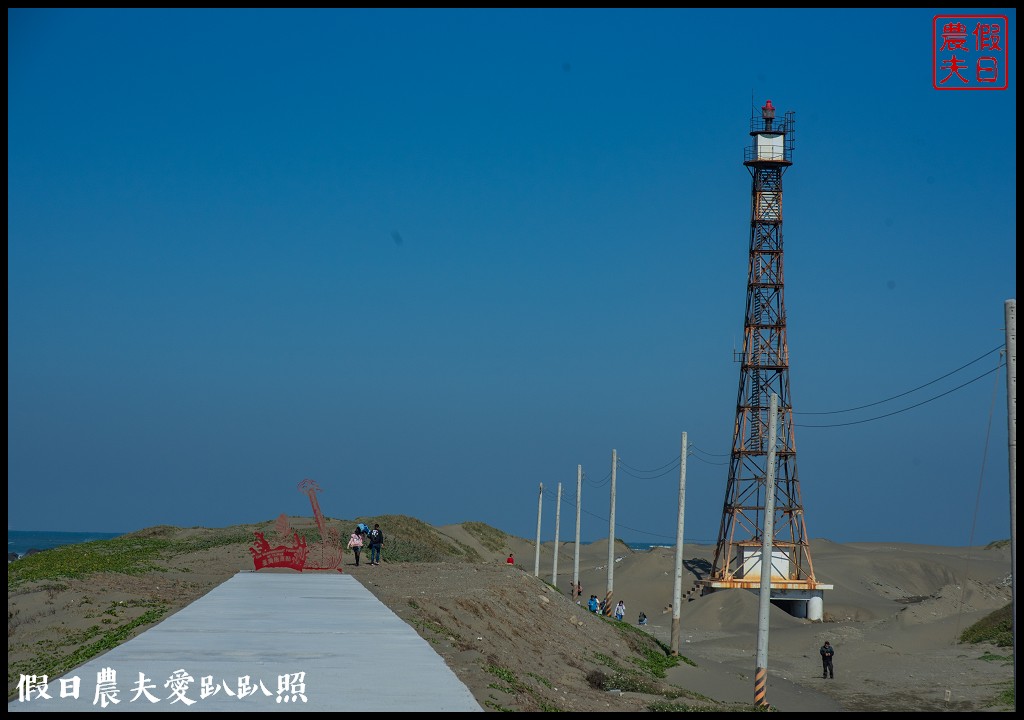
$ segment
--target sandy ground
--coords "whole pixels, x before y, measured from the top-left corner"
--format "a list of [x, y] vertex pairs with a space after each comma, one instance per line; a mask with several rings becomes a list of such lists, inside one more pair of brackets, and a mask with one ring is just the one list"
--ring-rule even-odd
[[[994, 698], [1014, 680], [1011, 660], [982, 660], [986, 656], [1010, 657], [1009, 648], [956, 643], [961, 630], [1011, 601], [1010, 548], [974, 549], [882, 544], [838, 544], [816, 540], [811, 549], [818, 580], [836, 585], [825, 597], [825, 622], [798, 619], [773, 606], [770, 615], [767, 701], [781, 711], [1010, 711], [1011, 707], [992, 705]], [[626, 634], [587, 611], [568, 596], [576, 558], [573, 544], [560, 546], [557, 588], [551, 586], [554, 549], [550, 542], [541, 548], [540, 577], [534, 576], [535, 549], [529, 541], [512, 538], [501, 552], [487, 550], [459, 525], [437, 530], [481, 553], [484, 563], [389, 563], [386, 546], [382, 566], [354, 565], [350, 555], [343, 567], [428, 640], [487, 710], [643, 711], [660, 697], [636, 692], [611, 693], [592, 687], [593, 673], [631, 665], [637, 655]], [[9, 593], [9, 664], [32, 659], [46, 644], [114, 618], [119, 622], [141, 615], [154, 600], [179, 609], [238, 571], [252, 569], [245, 547], [178, 558], [166, 571], [142, 576], [100, 575], [59, 584], [34, 583]], [[740, 710], [753, 704], [758, 602], [755, 594], [735, 589], [683, 600], [680, 619], [681, 655], [694, 662], [671, 668], [663, 682]], [[635, 625], [641, 609], [651, 621], [644, 630], [670, 645], [672, 616], [666, 609], [674, 588], [674, 551], [668, 548], [636, 553], [621, 545], [614, 550], [613, 597], [626, 603], [626, 622]], [[592, 594], [605, 595], [608, 579], [606, 542], [581, 547], [578, 566], [584, 601]], [[713, 547], [685, 547], [684, 593], [707, 567]], [[835, 648], [835, 680], [822, 680], [818, 648], [827, 638]], [[514, 567], [504, 563], [509, 550], [517, 557]]]

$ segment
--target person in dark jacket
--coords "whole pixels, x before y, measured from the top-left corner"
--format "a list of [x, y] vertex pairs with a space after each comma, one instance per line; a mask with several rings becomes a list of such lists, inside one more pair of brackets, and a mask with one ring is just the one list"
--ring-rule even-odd
[[823, 645], [820, 649], [820, 654], [822, 659], [823, 679], [826, 678], [833, 679], [834, 677], [833, 662], [834, 650], [828, 641], [825, 641]]
[[384, 534], [380, 528], [379, 524], [375, 523], [373, 529], [369, 531], [368, 538], [370, 545], [370, 564], [373, 566], [379, 566], [382, 545], [384, 541]]

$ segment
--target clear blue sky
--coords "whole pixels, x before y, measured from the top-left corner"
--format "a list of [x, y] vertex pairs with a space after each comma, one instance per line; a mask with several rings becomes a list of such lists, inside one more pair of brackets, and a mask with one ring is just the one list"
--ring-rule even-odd
[[713, 542], [721, 520], [737, 393], [749, 246], [750, 174], [742, 164], [752, 108], [768, 100], [796, 117], [795, 163], [784, 176], [786, 301], [799, 478], [811, 538], [959, 545], [1009, 538], [1006, 383], [998, 364], [1005, 300], [1016, 297], [1016, 11], [965, 9], [963, 13], [1009, 15], [1009, 90], [948, 93], [932, 88], [932, 17], [957, 10], [8, 10], [8, 523], [9, 529], [128, 531], [154, 525], [221, 526], [311, 513], [298, 482], [316, 479], [323, 511], [334, 518], [403, 513], [437, 525], [473, 520], [531, 539], [536, 534], [538, 486], [545, 484], [542, 538], [553, 539], [557, 484], [564, 483], [560, 538], [574, 536], [576, 466], [583, 465], [583, 539], [607, 537], [611, 454], [619, 455], [616, 535], [632, 542], [674, 542], [677, 501], [680, 434], [688, 434], [686, 538]]

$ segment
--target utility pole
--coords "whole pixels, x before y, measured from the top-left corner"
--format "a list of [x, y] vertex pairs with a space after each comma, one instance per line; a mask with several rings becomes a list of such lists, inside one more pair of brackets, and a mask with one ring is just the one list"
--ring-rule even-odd
[[613, 448], [612, 455], [610, 493], [610, 507], [608, 549], [607, 586], [603, 616], [612, 616], [613, 579], [615, 559], [615, 516], [616, 486], [617, 452]]
[[560, 533], [560, 510], [562, 490], [562, 485], [559, 481], [557, 493], [555, 525], [554, 548], [553, 566], [552, 575], [552, 585], [557, 588], [559, 543]]
[[767, 707], [766, 692], [768, 652], [769, 622], [775, 505], [775, 461], [777, 437], [778, 409], [778, 396], [773, 393], [770, 399], [768, 430], [768, 460], [765, 481], [765, 498], [760, 565], [759, 609], [755, 677], [755, 704], [761, 707]]
[[542, 513], [543, 491], [543, 482], [539, 487], [539, 492], [537, 518], [537, 529], [535, 555], [535, 566], [534, 573], [535, 577], [539, 577], [540, 573], [540, 560], [541, 538], [541, 521]]
[[582, 476], [582, 466], [578, 465], [577, 473], [576, 496], [576, 518], [575, 541], [574, 566], [573, 575], [573, 593], [574, 595], [579, 584], [580, 540], [581, 498]]
[[685, 484], [687, 449], [687, 433], [683, 432], [681, 436], [681, 452], [677, 525], [677, 536], [675, 552], [675, 563], [674, 586], [672, 610], [671, 639], [672, 656], [679, 656], [680, 640], [680, 628], [681, 608], [684, 530]]
[[[1017, 609], [1016, 594], [1016, 543], [1015, 520], [1016, 452], [1016, 312], [1015, 299], [1009, 299], [1004, 304], [1006, 345], [1008, 425], [1009, 483], [1009, 494], [1011, 538], [1010, 546], [1011, 550], [1012, 607], [1011, 624], [1014, 647], [1016, 647], [1016, 613]], [[1016, 694], [1016, 663], [1014, 654], [1014, 698]], [[1014, 699], [1014, 709], [1017, 704]]]

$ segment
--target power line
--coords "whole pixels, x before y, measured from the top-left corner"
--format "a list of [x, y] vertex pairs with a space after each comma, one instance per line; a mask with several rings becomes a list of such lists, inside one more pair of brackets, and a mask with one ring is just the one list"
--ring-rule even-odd
[[[794, 411], [794, 415], [819, 415], [838, 414], [862, 409], [870, 407], [894, 400], [924, 388], [950, 376], [966, 368], [990, 355], [994, 352], [1002, 350], [1003, 344], [1000, 345], [975, 359], [956, 369], [942, 376], [922, 385], [894, 396], [868, 404], [842, 410], [816, 412], [798, 411]], [[809, 427], [832, 427], [830, 426], [806, 426]]]
[[839, 427], [865, 423], [899, 414], [928, 403], [952, 393], [985, 377], [998, 370], [1006, 364], [1001, 362], [996, 367], [950, 390], [923, 401], [899, 410], [894, 411], [883, 415], [852, 422], [822, 425], [814, 425], [796, 424], [797, 427], [818, 428]]
[[705, 455], [716, 457], [730, 457], [731, 453], [716, 454], [718, 453], [711, 453], [702, 449], [695, 445], [691, 444], [688, 449], [691, 451], [699, 452]]
[[[679, 467], [679, 457], [677, 457], [665, 465], [653, 470], [636, 470], [636, 473], [644, 473], [642, 476], [629, 471], [634, 469], [619, 460], [618, 467], [625, 474], [640, 480], [653, 480], [668, 474], [672, 472]], [[661, 473], [664, 468], [668, 468]]]
[[[627, 530], [636, 533], [656, 538], [675, 540], [674, 536], [664, 535], [665, 534], [653, 533], [616, 522], [616, 534], [621, 530]], [[602, 516], [591, 512], [581, 507], [581, 513], [589, 516], [606, 524], [609, 519], [607, 516]], [[559, 542], [567, 543], [572, 541], [561, 541]], [[547, 490], [544, 494], [547, 495]]]
[[618, 458], [618, 466], [621, 467], [627, 468], [635, 472], [648, 473], [658, 472], [672, 465], [678, 464], [679, 460], [678, 455], [671, 460], [663, 465], [650, 470], [641, 470], [630, 466], [622, 461], [621, 458]]
[[721, 461], [713, 461], [707, 460], [699, 456], [688, 453], [688, 457], [692, 457], [697, 460], [701, 462], [709, 465], [722, 466], [728, 465], [730, 461], [729, 460]]

